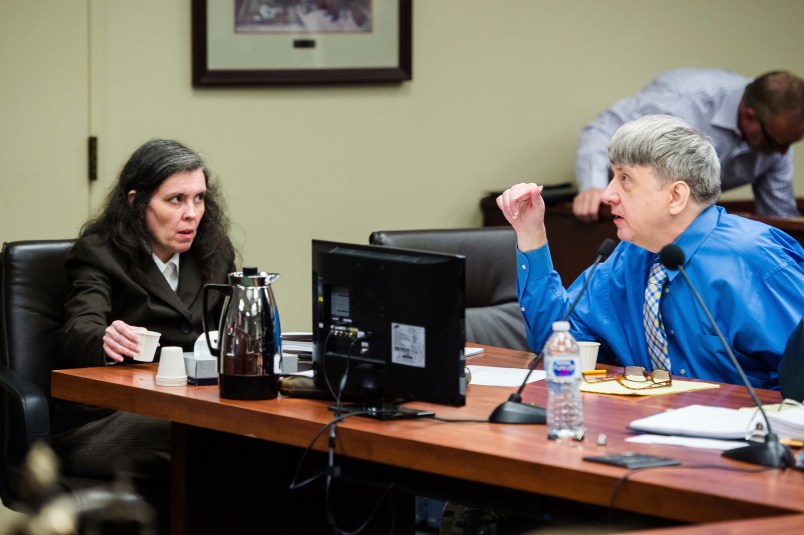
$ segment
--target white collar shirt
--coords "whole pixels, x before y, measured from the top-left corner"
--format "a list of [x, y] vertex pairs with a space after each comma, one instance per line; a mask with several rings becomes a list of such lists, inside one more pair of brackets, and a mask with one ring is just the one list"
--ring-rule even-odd
[[176, 291], [179, 283], [179, 253], [175, 253], [167, 262], [162, 262], [156, 254], [152, 253], [152, 257], [158, 269], [164, 276], [169, 285], [173, 291]]

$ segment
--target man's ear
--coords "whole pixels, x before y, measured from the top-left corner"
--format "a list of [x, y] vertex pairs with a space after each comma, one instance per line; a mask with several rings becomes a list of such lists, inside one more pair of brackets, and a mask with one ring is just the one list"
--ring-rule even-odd
[[668, 207], [668, 209], [671, 215], [677, 215], [685, 209], [690, 201], [690, 189], [688, 184], [683, 181], [676, 181], [670, 185]]
[[127, 195], [128, 201], [130, 206], [133, 206], [134, 199], [136, 194], [136, 191], [134, 190], [130, 190]]
[[758, 123], [757, 111], [753, 108], [741, 104], [739, 108], [739, 120], [746, 121], [753, 123]]

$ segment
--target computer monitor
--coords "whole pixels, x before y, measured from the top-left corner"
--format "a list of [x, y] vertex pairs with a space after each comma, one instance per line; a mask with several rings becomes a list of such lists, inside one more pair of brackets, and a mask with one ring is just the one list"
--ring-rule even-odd
[[342, 395], [363, 400], [349, 406], [338, 406], [338, 410], [360, 411], [379, 419], [432, 416], [432, 412], [417, 411], [397, 406], [403, 401], [419, 401], [459, 406], [465, 405], [465, 261], [464, 256], [386, 247], [312, 240], [313, 346], [314, 381], [319, 388], [329, 390], [338, 400]]

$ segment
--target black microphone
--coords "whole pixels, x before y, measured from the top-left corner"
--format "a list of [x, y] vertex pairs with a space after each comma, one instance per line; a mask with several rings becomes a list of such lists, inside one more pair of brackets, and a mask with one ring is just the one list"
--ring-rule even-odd
[[696, 290], [683, 267], [685, 256], [680, 247], [671, 244], [664, 247], [660, 253], [660, 261], [667, 269], [679, 271], [690, 288], [694, 296], [704, 312], [711, 326], [750, 395], [754, 403], [759, 410], [765, 422], [767, 433], [763, 442], [724, 451], [722, 456], [732, 459], [763, 466], [775, 468], [782, 468], [795, 465], [795, 460], [791, 451], [779, 442], [777, 435], [772, 432], [770, 423], [753, 388], [702, 299]]
[[[544, 357], [544, 349], [529, 363], [527, 375], [516, 393], [511, 394], [508, 400], [496, 407], [489, 417], [489, 421], [493, 423], [524, 424], [546, 424], [546, 409], [532, 404], [523, 404], [521, 395], [532, 372]], [[586, 278], [583, 286], [561, 321], [566, 321], [574, 310], [588, 286], [590, 281], [600, 262], [606, 259], [613, 251], [616, 245], [612, 239], [605, 239], [598, 249], [597, 256]]]

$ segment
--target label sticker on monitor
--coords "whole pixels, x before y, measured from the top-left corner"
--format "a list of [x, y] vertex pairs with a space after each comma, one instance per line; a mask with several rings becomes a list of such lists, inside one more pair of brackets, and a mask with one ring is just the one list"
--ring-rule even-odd
[[392, 323], [392, 363], [423, 368], [425, 367], [425, 327], [408, 325], [397, 323]]
[[332, 287], [331, 292], [330, 314], [333, 319], [338, 320], [348, 319], [350, 316], [350, 300], [349, 291], [347, 288], [339, 287]]

